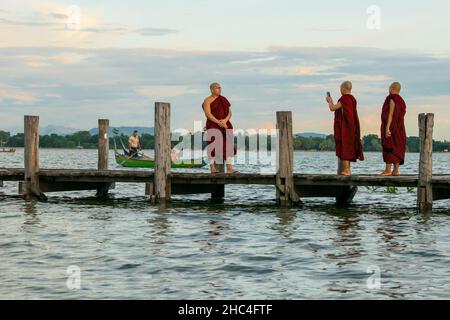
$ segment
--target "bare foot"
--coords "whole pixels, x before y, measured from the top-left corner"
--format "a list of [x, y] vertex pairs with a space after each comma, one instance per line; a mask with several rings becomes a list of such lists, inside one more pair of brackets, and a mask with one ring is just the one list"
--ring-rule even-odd
[[232, 174], [239, 173], [239, 171], [232, 169], [234, 170], [228, 171], [227, 172], [228, 174]]
[[379, 174], [381, 176], [389, 176], [393, 175], [392, 172], [389, 172], [385, 171]]
[[400, 176], [400, 172], [398, 171], [393, 171], [392, 174], [392, 176]]
[[343, 172], [342, 172], [338, 175], [347, 176], [351, 176], [351, 172], [349, 171], [345, 171]]
[[211, 174], [217, 174], [219, 171], [214, 167], [216, 166], [212, 165], [210, 166], [211, 172]]

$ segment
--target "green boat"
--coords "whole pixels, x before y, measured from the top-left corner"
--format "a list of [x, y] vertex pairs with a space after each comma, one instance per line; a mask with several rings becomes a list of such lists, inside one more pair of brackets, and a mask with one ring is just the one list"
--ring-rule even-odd
[[[126, 167], [147, 168], [153, 168], [155, 165], [155, 159], [151, 158], [144, 155], [134, 158], [120, 154], [116, 152], [115, 154], [116, 164]], [[195, 159], [191, 160], [182, 160], [179, 162], [172, 162], [171, 168], [200, 168], [208, 164], [202, 159]]]
[[[122, 143], [122, 147], [124, 154], [120, 154], [117, 150], [115, 141], [114, 139], [115, 155], [115, 159], [117, 164], [124, 167], [145, 168], [154, 168], [155, 164], [154, 158], [149, 157], [141, 153], [136, 157], [132, 157], [128, 154]], [[201, 158], [198, 159], [182, 159], [177, 162], [172, 162], [171, 168], [188, 168], [186, 169], [195, 168], [200, 168], [204, 167], [207, 163]]]

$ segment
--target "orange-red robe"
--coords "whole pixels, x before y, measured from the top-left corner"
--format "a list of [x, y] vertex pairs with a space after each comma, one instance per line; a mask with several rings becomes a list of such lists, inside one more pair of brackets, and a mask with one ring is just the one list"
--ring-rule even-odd
[[[234, 141], [233, 127], [230, 121], [227, 122], [227, 129], [221, 127], [217, 124], [213, 122], [208, 119], [206, 123], [207, 136], [208, 148], [208, 158], [216, 158], [216, 151], [213, 143], [216, 137], [216, 134], [220, 132], [222, 140], [222, 155], [217, 154], [217, 157], [221, 158], [225, 161], [226, 159], [235, 155], [237, 151], [235, 146]], [[220, 120], [225, 119], [228, 115], [231, 104], [226, 98], [222, 96], [218, 96], [210, 105], [211, 113], [216, 119]], [[213, 130], [215, 129], [219, 131]]]
[[339, 100], [343, 107], [335, 111], [334, 128], [334, 136], [336, 147], [336, 155], [342, 160], [346, 160], [354, 162], [358, 160], [362, 161], [364, 159], [360, 134], [360, 124], [357, 111], [357, 101], [351, 94], [345, 94]]
[[[406, 112], [406, 103], [400, 95], [396, 94], [392, 94], [387, 96], [382, 108], [381, 119], [381, 141], [383, 149], [383, 158], [384, 162], [392, 164], [393, 163], [398, 163], [403, 166], [404, 162], [406, 149], [406, 132], [404, 123], [404, 119]], [[390, 127], [391, 135], [390, 139], [386, 137], [386, 130], [390, 109], [390, 102], [392, 99], [395, 103], [395, 107], [391, 125]]]

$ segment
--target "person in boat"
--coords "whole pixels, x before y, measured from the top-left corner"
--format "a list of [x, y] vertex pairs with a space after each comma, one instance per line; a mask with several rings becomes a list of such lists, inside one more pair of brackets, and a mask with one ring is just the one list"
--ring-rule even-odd
[[334, 136], [336, 147], [336, 154], [339, 159], [343, 161], [344, 165], [343, 171], [338, 173], [341, 175], [347, 176], [351, 176], [350, 162], [363, 161], [364, 159], [360, 134], [360, 124], [357, 111], [357, 101], [351, 93], [352, 91], [352, 84], [350, 81], [346, 81], [341, 84], [340, 89], [342, 96], [335, 105], [330, 95], [326, 98], [330, 111], [335, 113], [334, 126]]
[[130, 157], [135, 158], [137, 158], [140, 150], [141, 150], [141, 144], [140, 146], [138, 131], [136, 130], [134, 130], [132, 135], [129, 137], [128, 144], [128, 148]]
[[237, 173], [232, 164], [232, 159], [236, 154], [236, 148], [234, 141], [233, 127], [230, 121], [232, 116], [231, 105], [227, 98], [221, 95], [221, 87], [219, 83], [212, 83], [210, 86], [211, 95], [205, 98], [202, 107], [207, 118], [206, 125], [206, 137], [208, 145], [207, 151], [210, 164], [211, 173], [218, 173], [216, 166], [217, 163], [221, 164], [226, 163], [227, 173]]

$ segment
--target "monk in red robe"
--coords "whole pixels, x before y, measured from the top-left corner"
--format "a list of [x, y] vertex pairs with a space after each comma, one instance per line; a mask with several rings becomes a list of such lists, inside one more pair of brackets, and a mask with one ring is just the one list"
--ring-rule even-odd
[[[401, 83], [395, 82], [389, 87], [389, 94], [386, 98], [382, 108], [381, 121], [381, 141], [383, 149], [383, 158], [386, 165], [385, 171], [380, 174], [383, 176], [400, 175], [399, 166], [404, 164], [406, 147], [406, 132], [404, 123], [404, 119], [406, 112], [406, 103], [400, 95], [401, 87]], [[392, 171], [392, 165], [394, 166], [393, 171]]]
[[343, 161], [344, 167], [344, 171], [339, 173], [340, 175], [351, 176], [350, 162], [363, 161], [364, 159], [360, 134], [360, 124], [357, 111], [357, 102], [351, 93], [352, 89], [352, 83], [349, 81], [345, 81], [341, 86], [340, 90], [342, 95], [337, 104], [334, 104], [333, 99], [328, 95], [327, 100], [330, 111], [335, 112], [334, 127], [334, 136], [336, 147], [336, 154], [339, 159]]
[[206, 126], [206, 133], [208, 144], [208, 156], [210, 163], [211, 173], [217, 173], [216, 162], [221, 163], [226, 162], [227, 173], [236, 173], [237, 171], [233, 169], [232, 162], [232, 158], [236, 153], [236, 149], [234, 141], [233, 127], [229, 119], [232, 117], [231, 104], [225, 97], [221, 95], [221, 86], [217, 83], [210, 84], [211, 95], [206, 98], [205, 99], [202, 106], [207, 119]]

